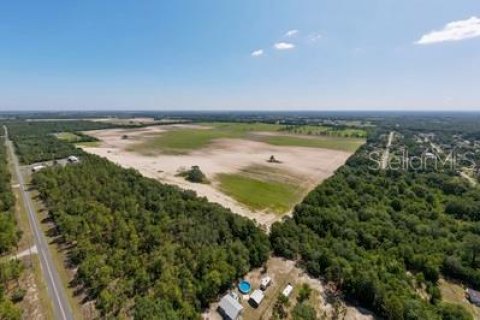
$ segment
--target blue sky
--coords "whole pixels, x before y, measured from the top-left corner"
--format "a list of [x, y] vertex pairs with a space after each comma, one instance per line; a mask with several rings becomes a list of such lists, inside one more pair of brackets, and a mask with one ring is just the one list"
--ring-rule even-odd
[[105, 110], [109, 109], [140, 110], [358, 110], [362, 109], [397, 110], [480, 110], [480, 0], [248, 0], [187, 0], [171, 1], [112, 0], [42, 1], [2, 1], [0, 8], [0, 110]]

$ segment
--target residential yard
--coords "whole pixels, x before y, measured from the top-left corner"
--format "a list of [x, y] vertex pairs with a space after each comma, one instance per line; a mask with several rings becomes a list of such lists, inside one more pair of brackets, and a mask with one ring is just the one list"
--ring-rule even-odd
[[[326, 320], [371, 320], [376, 319], [372, 314], [362, 309], [348, 305], [340, 298], [331, 295], [326, 285], [317, 279], [311, 278], [295, 265], [294, 261], [282, 259], [282, 258], [273, 257], [268, 260], [265, 268], [254, 269], [243, 278], [250, 282], [253, 290], [258, 289], [263, 276], [267, 275], [272, 278], [272, 284], [264, 291], [265, 297], [263, 301], [258, 308], [254, 308], [248, 303], [249, 295], [240, 295], [241, 303], [244, 307], [243, 320], [267, 320], [271, 319], [273, 308], [280, 294], [289, 283], [294, 287], [293, 293], [289, 296], [287, 309], [290, 313], [296, 304], [300, 287], [305, 283], [309, 285], [312, 290], [308, 303], [313, 306], [319, 319]], [[222, 320], [217, 311], [218, 303], [213, 303], [210, 307], [203, 315], [203, 319], [208, 320]], [[238, 293], [236, 288], [231, 289]], [[291, 316], [286, 319], [290, 320]]]
[[467, 300], [466, 295], [465, 288], [458, 283], [444, 279], [443, 278], [439, 280], [439, 286], [442, 296], [443, 301], [455, 304], [459, 304], [465, 307], [469, 311], [471, 312], [475, 319], [480, 319], [480, 308], [472, 304]]

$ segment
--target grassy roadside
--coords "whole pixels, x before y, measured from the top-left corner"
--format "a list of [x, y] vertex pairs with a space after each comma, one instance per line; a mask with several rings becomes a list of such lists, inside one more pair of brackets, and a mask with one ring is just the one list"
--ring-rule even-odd
[[39, 299], [41, 307], [46, 319], [54, 319], [53, 307], [50, 299], [48, 295], [48, 290], [46, 285], [43, 279], [43, 275], [40, 262], [38, 255], [33, 255], [31, 258], [32, 265], [35, 282], [37, 286], [39, 294]]
[[70, 284], [74, 276], [74, 272], [66, 267], [66, 263], [68, 259], [67, 254], [67, 250], [56, 242], [56, 237], [51, 235], [49, 231], [52, 227], [51, 223], [48, 222], [48, 213], [39, 199], [37, 191], [31, 190], [30, 192], [37, 216], [41, 224], [42, 230], [47, 240], [52, 259], [64, 287], [72, 312], [74, 319], [82, 320], [86, 318], [82, 309], [82, 296], [75, 294], [76, 288], [71, 286]]
[[[48, 293], [47, 287], [44, 281], [40, 263], [38, 255], [34, 254], [21, 259], [24, 263], [25, 267], [24, 275], [22, 277], [23, 281], [26, 281], [27, 289], [36, 291], [38, 299], [31, 299], [28, 293], [22, 302], [22, 310], [24, 310], [26, 318], [41, 316], [45, 319], [54, 319], [53, 308]], [[15, 197], [15, 215], [18, 227], [22, 232], [22, 236], [18, 245], [18, 253], [32, 247], [34, 243], [32, 231], [29, 222], [27, 214], [14, 170], [12, 159], [8, 156], [10, 172], [12, 172], [12, 190]], [[34, 283], [29, 283], [27, 279], [32, 278]]]

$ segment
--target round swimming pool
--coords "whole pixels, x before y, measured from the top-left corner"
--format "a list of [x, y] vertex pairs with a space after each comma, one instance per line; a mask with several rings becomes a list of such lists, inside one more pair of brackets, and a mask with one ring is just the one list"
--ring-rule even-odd
[[239, 283], [238, 287], [239, 291], [243, 294], [248, 294], [251, 290], [251, 285], [248, 281], [244, 280], [243, 280]]

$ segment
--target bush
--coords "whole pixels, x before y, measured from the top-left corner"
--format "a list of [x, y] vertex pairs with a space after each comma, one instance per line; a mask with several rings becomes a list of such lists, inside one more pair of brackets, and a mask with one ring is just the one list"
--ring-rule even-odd
[[11, 298], [12, 302], [16, 303], [20, 302], [24, 299], [26, 292], [26, 290], [22, 288], [18, 288], [20, 289], [15, 290], [12, 294]]
[[207, 183], [208, 181], [205, 175], [200, 169], [198, 166], [192, 166], [192, 167], [186, 174], [186, 179], [191, 182], [196, 183]]
[[292, 311], [292, 319], [295, 320], [315, 320], [319, 318], [317, 318], [315, 309], [310, 305], [306, 303], [300, 303], [296, 304]]
[[462, 306], [453, 304], [443, 303], [440, 308], [440, 312], [442, 317], [442, 320], [472, 320], [474, 319], [472, 315], [466, 310]]

